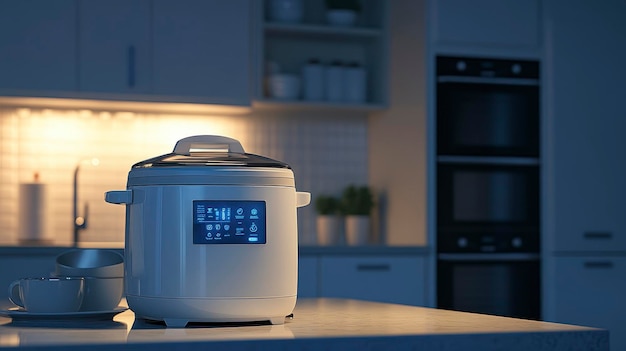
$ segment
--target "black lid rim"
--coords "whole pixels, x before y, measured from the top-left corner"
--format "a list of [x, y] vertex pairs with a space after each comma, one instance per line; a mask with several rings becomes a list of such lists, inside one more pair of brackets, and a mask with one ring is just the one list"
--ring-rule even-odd
[[168, 153], [138, 162], [133, 165], [131, 169], [141, 168], [164, 167], [257, 167], [291, 169], [291, 167], [286, 163], [262, 156], [246, 153], [225, 153], [219, 154], [211, 153], [210, 157], [199, 157], [202, 156], [207, 156], [207, 154], [201, 154], [197, 157], [190, 155], [182, 155], [174, 153]]

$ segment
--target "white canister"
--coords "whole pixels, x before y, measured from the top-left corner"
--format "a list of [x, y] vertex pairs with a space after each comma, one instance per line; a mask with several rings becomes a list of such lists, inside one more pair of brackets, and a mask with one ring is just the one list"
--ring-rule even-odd
[[314, 101], [324, 100], [325, 96], [325, 77], [324, 66], [318, 59], [310, 59], [308, 63], [302, 68], [303, 86], [303, 97], [305, 100]]
[[367, 75], [365, 70], [360, 64], [356, 63], [350, 63], [344, 70], [345, 86], [344, 97], [346, 101], [353, 102], [366, 102], [366, 97]]
[[331, 101], [344, 101], [344, 75], [345, 71], [343, 65], [340, 61], [333, 61], [330, 65], [326, 67], [325, 71], [326, 87], [326, 100]]

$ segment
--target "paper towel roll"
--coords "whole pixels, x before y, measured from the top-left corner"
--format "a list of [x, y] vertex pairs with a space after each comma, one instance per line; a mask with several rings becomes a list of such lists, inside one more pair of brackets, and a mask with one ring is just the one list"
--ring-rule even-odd
[[32, 183], [20, 183], [19, 188], [18, 227], [18, 241], [25, 243], [37, 243], [51, 241], [50, 233], [48, 231], [47, 215], [46, 206], [47, 202], [46, 185], [37, 182]]

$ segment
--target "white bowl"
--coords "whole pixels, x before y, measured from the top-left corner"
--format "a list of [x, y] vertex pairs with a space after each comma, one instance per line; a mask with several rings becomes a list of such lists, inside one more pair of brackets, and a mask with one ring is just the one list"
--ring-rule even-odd
[[341, 26], [345, 27], [354, 26], [356, 21], [357, 15], [356, 11], [351, 10], [337, 9], [327, 10], [326, 17], [327, 21], [330, 25], [337, 26]]
[[77, 249], [62, 253], [56, 257], [55, 272], [55, 276], [78, 277], [96, 277], [105, 278], [124, 277], [124, 257], [120, 254], [112, 250], [94, 249]]
[[292, 74], [275, 74], [269, 76], [268, 79], [269, 94], [272, 98], [288, 100], [295, 100], [299, 98], [300, 94], [300, 77], [296, 75]]

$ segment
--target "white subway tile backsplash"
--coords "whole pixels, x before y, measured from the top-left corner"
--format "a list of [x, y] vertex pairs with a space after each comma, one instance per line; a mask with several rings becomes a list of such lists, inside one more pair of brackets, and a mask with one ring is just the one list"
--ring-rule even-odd
[[[259, 154], [286, 162], [294, 169], [297, 190], [311, 192], [314, 200], [319, 193], [339, 195], [344, 187], [350, 184], [365, 184], [367, 180], [367, 120], [361, 116], [351, 116], [308, 113], [303, 115], [259, 112], [249, 115], [225, 116], [206, 116], [76, 110], [60, 110], [0, 107], [0, 242], [12, 242], [17, 240], [18, 185], [22, 182], [32, 182], [35, 171], [39, 173], [41, 182], [48, 185], [48, 205], [49, 225], [58, 244], [70, 243], [72, 236], [72, 180], [74, 168], [80, 163], [79, 182], [79, 214], [83, 212], [83, 203], [89, 203], [89, 228], [81, 233], [83, 240], [94, 242], [123, 241], [125, 208], [104, 203], [104, 191], [125, 188], [128, 171], [134, 163], [155, 156], [171, 152], [176, 141], [187, 136], [202, 134], [211, 134], [228, 136], [239, 140], [247, 152]], [[315, 214], [314, 205], [299, 209], [299, 231], [301, 243], [315, 243]], [[88, 161], [95, 157], [100, 161], [98, 166], [91, 165]]]

